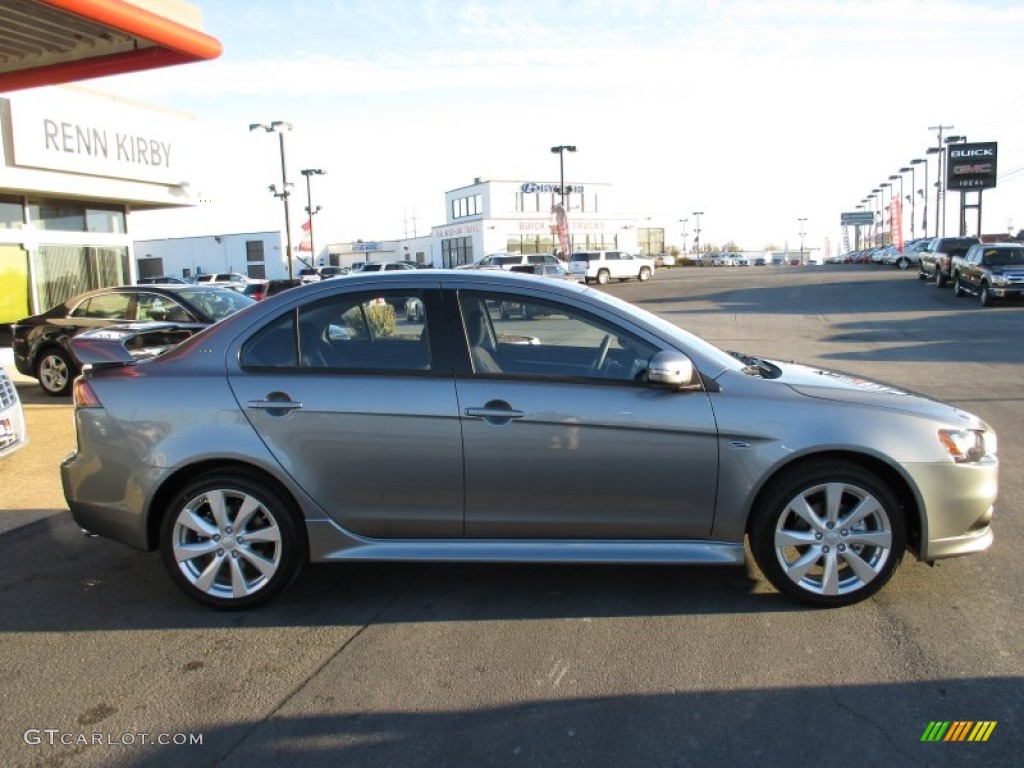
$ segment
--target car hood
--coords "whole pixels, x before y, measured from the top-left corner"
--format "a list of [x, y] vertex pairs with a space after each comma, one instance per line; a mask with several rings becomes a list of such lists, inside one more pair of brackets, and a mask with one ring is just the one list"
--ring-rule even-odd
[[976, 416], [948, 404], [880, 382], [855, 375], [789, 362], [770, 361], [781, 370], [781, 374], [776, 380], [803, 396], [871, 407], [884, 408], [917, 414], [947, 422], [952, 425], [973, 426], [983, 426]]

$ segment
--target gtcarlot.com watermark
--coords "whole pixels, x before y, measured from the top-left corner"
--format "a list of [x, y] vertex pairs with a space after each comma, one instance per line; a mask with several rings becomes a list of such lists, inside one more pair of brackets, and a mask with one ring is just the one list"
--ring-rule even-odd
[[127, 732], [119, 734], [92, 732], [72, 732], [49, 728], [42, 729], [35, 728], [24, 731], [23, 738], [25, 744], [32, 746], [124, 746], [158, 745], [163, 746], [194, 746], [203, 744], [203, 734], [183, 733], [167, 733]]

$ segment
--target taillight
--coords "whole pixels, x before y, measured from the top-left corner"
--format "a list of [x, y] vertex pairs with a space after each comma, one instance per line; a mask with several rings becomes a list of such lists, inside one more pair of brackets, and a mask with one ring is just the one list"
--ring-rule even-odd
[[83, 377], [80, 377], [75, 380], [73, 387], [73, 398], [76, 408], [99, 408], [103, 407], [101, 402], [88, 380]]

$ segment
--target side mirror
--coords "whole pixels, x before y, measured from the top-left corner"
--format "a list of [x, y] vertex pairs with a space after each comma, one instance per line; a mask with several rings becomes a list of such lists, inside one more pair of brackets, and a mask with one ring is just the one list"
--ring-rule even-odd
[[695, 376], [695, 371], [692, 361], [684, 355], [676, 351], [666, 350], [657, 353], [650, 359], [647, 371], [648, 381], [653, 384], [674, 389], [679, 389], [693, 384]]

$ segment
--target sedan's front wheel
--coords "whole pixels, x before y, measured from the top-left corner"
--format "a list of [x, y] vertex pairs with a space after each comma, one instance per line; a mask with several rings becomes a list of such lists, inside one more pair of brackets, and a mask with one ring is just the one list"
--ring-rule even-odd
[[273, 598], [296, 577], [307, 558], [306, 546], [294, 507], [275, 490], [262, 482], [241, 473], [212, 472], [198, 479], [177, 496], [168, 508], [164, 519], [160, 545], [163, 560], [175, 583], [192, 598], [214, 607], [236, 609], [255, 607]]
[[752, 553], [760, 569], [778, 590], [806, 603], [823, 607], [838, 607], [858, 602], [874, 594], [888, 582], [899, 563], [905, 549], [905, 527], [898, 501], [888, 486], [874, 474], [853, 463], [841, 461], [819, 461], [801, 466], [785, 473], [772, 482], [752, 520], [749, 533]]

